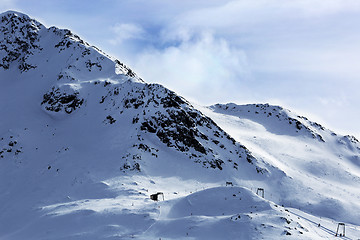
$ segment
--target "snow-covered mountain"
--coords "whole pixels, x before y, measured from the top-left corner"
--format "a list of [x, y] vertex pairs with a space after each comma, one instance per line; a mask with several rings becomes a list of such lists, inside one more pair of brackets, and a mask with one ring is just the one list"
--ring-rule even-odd
[[[0, 14], [0, 109], [2, 114], [0, 125], [0, 239], [181, 239], [185, 238], [196, 239], [324, 239], [337, 228], [336, 221], [346, 222], [348, 238], [360, 236], [360, 189], [360, 144], [354, 137], [337, 135], [318, 124], [278, 107], [267, 105], [254, 105], [238, 106], [234, 104], [196, 107], [172, 91], [160, 85], [146, 83], [124, 64], [85, 42], [70, 31], [53, 27], [48, 28], [24, 14], [11, 11]], [[155, 202], [148, 196], [162, 191], [165, 201]], [[259, 187], [265, 190], [265, 199], [255, 194]]]
[[357, 224], [359, 217], [358, 212], [350, 209], [358, 209], [360, 201], [360, 170], [360, 146], [359, 142], [355, 137], [338, 135], [317, 123], [310, 121], [305, 117], [299, 116], [290, 111], [277, 106], [272, 106], [268, 104], [254, 104], [244, 105], [228, 104], [224, 105], [218, 104], [202, 110], [238, 141], [242, 142], [252, 152], [256, 159], [266, 162], [287, 174], [284, 182], [292, 182], [282, 187], [266, 184], [269, 191], [277, 193], [272, 200], [288, 206], [294, 206], [316, 214], [339, 220], [343, 219]]

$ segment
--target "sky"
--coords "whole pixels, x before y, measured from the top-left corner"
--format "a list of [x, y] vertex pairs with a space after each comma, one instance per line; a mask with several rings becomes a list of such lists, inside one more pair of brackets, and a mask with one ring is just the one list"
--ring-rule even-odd
[[0, 0], [0, 11], [13, 10], [25, 13], [41, 22], [47, 27], [54, 26], [70, 29], [86, 41], [120, 60], [130, 67], [147, 82], [160, 83], [191, 101], [204, 105], [232, 102], [239, 104], [254, 103], [268, 103], [282, 106], [318, 122], [339, 133], [353, 135], [360, 139], [360, 93], [360, 1], [356, 0], [173, 0], [79, 0], [75, 1], [65, 0], [38, 1], [32, 0]]

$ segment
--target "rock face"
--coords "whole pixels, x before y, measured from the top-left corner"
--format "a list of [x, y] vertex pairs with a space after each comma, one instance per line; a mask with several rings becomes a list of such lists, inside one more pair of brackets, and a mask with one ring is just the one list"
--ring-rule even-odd
[[[109, 87], [107, 94], [101, 97], [100, 104], [105, 104], [107, 109], [111, 111], [117, 111], [121, 114], [133, 116], [132, 121], [133, 127], [148, 135], [153, 136], [165, 146], [182, 153], [188, 158], [200, 164], [206, 168], [212, 168], [222, 170], [224, 166], [228, 166], [234, 169], [238, 169], [240, 164], [246, 163], [253, 165], [256, 161], [246, 147], [238, 143], [211, 120], [193, 107], [184, 99], [160, 85], [156, 84], [133, 83], [127, 82], [122, 85]], [[254, 165], [254, 169], [259, 173], [265, 173], [266, 170]], [[109, 115], [108, 119], [115, 124], [116, 118], [114, 115]], [[151, 149], [142, 143], [141, 143], [146, 149]], [[137, 141], [142, 142], [142, 138], [139, 137]]]
[[35, 20], [31, 20], [28, 16], [20, 14], [14, 12], [10, 12], [1, 16], [0, 38], [4, 40], [2, 40], [0, 46], [0, 53], [1, 59], [0, 66], [4, 69], [10, 69], [10, 64], [17, 68], [22, 72], [28, 71], [28, 70], [36, 68], [37, 66], [31, 62], [29, 58], [42, 50], [39, 45], [39, 41], [38, 36], [40, 31], [44, 29], [44, 26]]
[[64, 111], [69, 114], [78, 108], [83, 104], [84, 100], [85, 99], [80, 99], [78, 96], [79, 92], [75, 91], [73, 93], [63, 92], [58, 88], [53, 87], [50, 92], [47, 93], [43, 95], [43, 101], [40, 103], [45, 106], [45, 110], [55, 112]]
[[[182, 97], [158, 84], [148, 84], [144, 82], [131, 70], [118, 60], [112, 58], [105, 54], [95, 47], [88, 44], [70, 31], [53, 27], [47, 28], [40, 23], [23, 14], [15, 12], [8, 12], [1, 15], [1, 37], [5, 39], [0, 52], [2, 72], [14, 71], [19, 79], [27, 79], [33, 83], [32, 88], [37, 88], [37, 92], [43, 91], [42, 100], [37, 104], [52, 117], [60, 119], [67, 115], [75, 115], [75, 119], [81, 116], [86, 120], [89, 112], [96, 112], [106, 116], [102, 122], [114, 126], [129, 124], [128, 128], [137, 129], [137, 133], [132, 136], [138, 140], [132, 146], [143, 150], [158, 149], [145, 144], [147, 137], [159, 142], [163, 146], [181, 153], [186, 158], [206, 168], [221, 170], [227, 167], [237, 171], [243, 164], [251, 166], [255, 172], [262, 174], [267, 173], [266, 169], [257, 165], [257, 161], [246, 147], [238, 143], [211, 120], [196, 109]], [[125, 171], [128, 169], [140, 171], [142, 165], [139, 161], [142, 152], [124, 158], [124, 162], [121, 169]], [[121, 120], [131, 118], [131, 123]], [[154, 151], [153, 156], [158, 156]]]

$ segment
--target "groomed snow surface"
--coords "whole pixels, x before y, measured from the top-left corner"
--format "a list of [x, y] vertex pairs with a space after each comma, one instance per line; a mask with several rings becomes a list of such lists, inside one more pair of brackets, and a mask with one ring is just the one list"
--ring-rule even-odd
[[[131, 176], [113, 179], [98, 187], [98, 194], [105, 196], [112, 192], [117, 192], [116, 197], [74, 200], [69, 196], [64, 199], [59, 203], [41, 206], [31, 211], [31, 213], [23, 212], [25, 219], [27, 214], [31, 214], [31, 220], [25, 225], [20, 219], [21, 225], [17, 230], [7, 235], [3, 235], [1, 239], [336, 239], [335, 234], [337, 222], [327, 218], [317, 217], [292, 208], [285, 208], [260, 197], [249, 189], [235, 186], [224, 186], [212, 187], [190, 181], [184, 181], [177, 178], [150, 178], [142, 176]], [[341, 239], [357, 239], [360, 227], [346, 223], [346, 236]], [[158, 192], [159, 188], [163, 191], [165, 200], [156, 202], [149, 199], [149, 194]]]

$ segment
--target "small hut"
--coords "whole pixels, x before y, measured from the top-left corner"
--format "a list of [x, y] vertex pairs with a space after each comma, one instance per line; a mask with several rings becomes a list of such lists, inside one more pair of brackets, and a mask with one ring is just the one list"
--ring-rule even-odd
[[233, 186], [233, 183], [229, 181], [227, 181], [226, 184], [226, 186]]
[[150, 197], [151, 200], [158, 201], [160, 200], [160, 196], [162, 196], [162, 200], [164, 200], [164, 194], [162, 192], [158, 192], [155, 194], [151, 194]]

